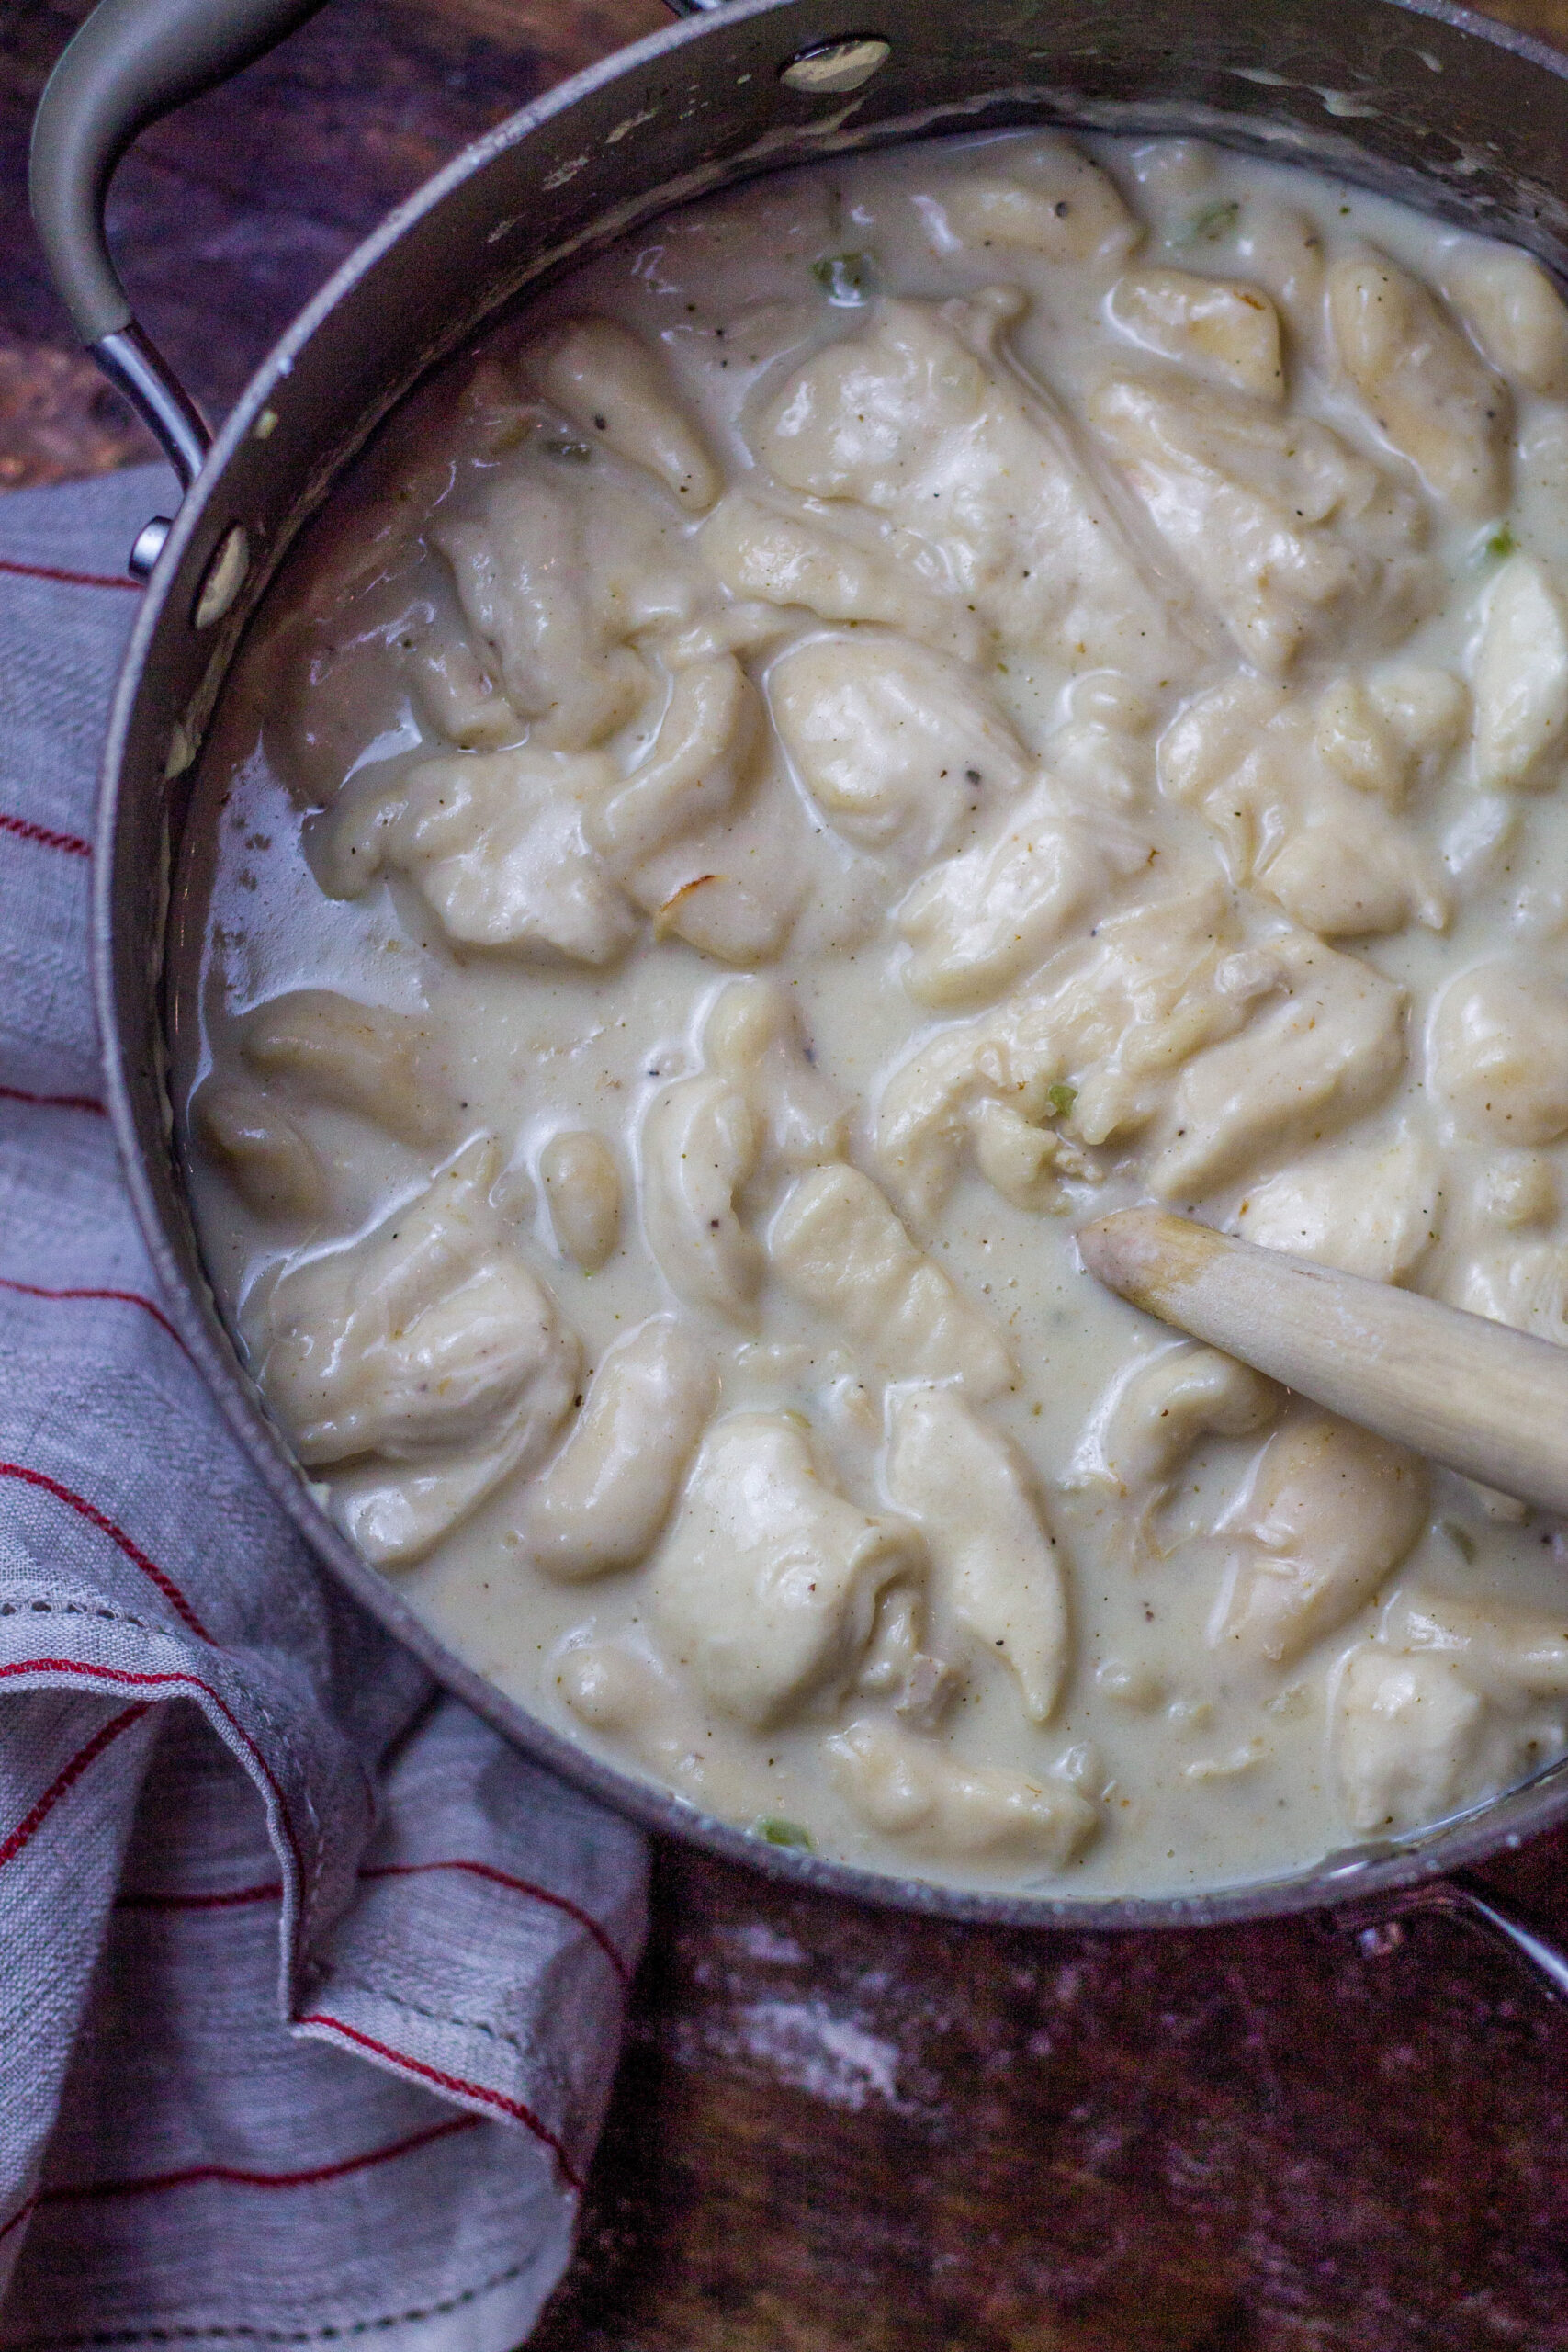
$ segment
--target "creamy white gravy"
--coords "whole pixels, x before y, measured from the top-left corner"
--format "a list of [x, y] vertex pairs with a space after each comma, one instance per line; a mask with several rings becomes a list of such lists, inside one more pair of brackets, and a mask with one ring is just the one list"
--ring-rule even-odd
[[1014, 135], [835, 163], [669, 217], [581, 272], [409, 404], [294, 559], [254, 630], [206, 751], [176, 897], [174, 1094], [208, 1266], [243, 1351], [329, 1506], [454, 1652], [573, 1740], [746, 1825], [879, 1870], [1074, 1892], [1181, 1890], [1255, 1878], [1474, 1804], [1568, 1746], [1568, 1589], [1559, 1529], [1331, 1419], [1102, 1295], [1077, 1261], [1077, 1220], [1151, 1195], [1237, 1231], [1563, 1338], [1568, 1107], [1568, 318], [1533, 262], [1350, 189], [1204, 147]]

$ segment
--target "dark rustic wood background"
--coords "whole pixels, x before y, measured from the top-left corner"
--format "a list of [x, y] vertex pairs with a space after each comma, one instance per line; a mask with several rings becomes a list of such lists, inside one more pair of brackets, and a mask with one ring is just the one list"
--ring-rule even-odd
[[[669, 1848], [659, 1856], [655, 1928], [575, 2263], [535, 2341], [543, 2352], [1568, 2352], [1568, 2017], [1460, 1927], [1425, 1920], [1361, 1946], [1313, 1922], [1120, 1939], [964, 1929], [772, 1892], [750, 1875]], [[225, 92], [196, 103], [144, 137], [116, 183], [113, 228], [141, 314], [205, 404], [220, 413], [287, 320], [357, 238], [455, 149], [567, 73], [664, 21], [653, 0], [334, 0], [317, 19]], [[25, 214], [25, 151], [31, 105], [85, 0], [0, 0], [0, 485], [17, 486], [109, 469], [148, 453], [135, 424], [79, 355], [43, 277]], [[1568, 1935], [1568, 1838], [1549, 1838], [1494, 1872]], [[1568, 0], [1519, 0], [1495, 12], [1568, 44]]]

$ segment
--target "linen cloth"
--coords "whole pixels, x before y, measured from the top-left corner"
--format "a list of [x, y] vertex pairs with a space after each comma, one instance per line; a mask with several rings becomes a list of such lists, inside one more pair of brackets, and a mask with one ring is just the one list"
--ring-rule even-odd
[[579, 2187], [600, 2126], [646, 1915], [642, 1838], [524, 1759], [332, 1587], [251, 1474], [162, 1307], [118, 1177], [85, 969], [96, 766], [108, 695], [138, 595], [117, 581], [136, 528], [175, 493], [162, 467], [0, 501], [0, 2344], [19, 2352], [97, 2344], [389, 2342], [420, 2352], [503, 2352], [525, 2338], [568, 2257]]

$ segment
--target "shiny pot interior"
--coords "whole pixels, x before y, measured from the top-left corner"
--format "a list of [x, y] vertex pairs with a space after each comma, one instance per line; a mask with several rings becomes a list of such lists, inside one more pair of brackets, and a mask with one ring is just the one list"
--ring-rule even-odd
[[[948, 0], [875, 0], [863, 19], [831, 0], [728, 0], [719, 12], [669, 29], [565, 85], [467, 150], [348, 260], [265, 363], [220, 435], [163, 551], [134, 633], [111, 717], [96, 869], [96, 970], [109, 1095], [137, 1212], [181, 1331], [261, 1474], [326, 1565], [449, 1686], [537, 1758], [624, 1813], [784, 1879], [950, 1917], [1081, 1928], [1201, 1925], [1406, 1894], [1423, 1883], [1568, 1816], [1568, 1759], [1461, 1819], [1396, 1846], [1359, 1848], [1292, 1874], [1191, 1895], [1081, 1901], [1036, 1893], [978, 1893], [862, 1871], [767, 1843], [572, 1747], [453, 1657], [324, 1516], [239, 1363], [208, 1287], [172, 1148], [163, 1041], [164, 916], [201, 739], [243, 628], [292, 537], [379, 422], [420, 377], [507, 302], [674, 203], [760, 173], [907, 138], [1035, 123], [1209, 137], [1317, 168], [1524, 244], [1568, 277], [1568, 60], [1436, 0], [1253, 0], [1244, 16], [1167, 0], [994, 0], [982, 16]], [[797, 90], [779, 77], [804, 52], [850, 36], [879, 36], [887, 58], [854, 93]]]

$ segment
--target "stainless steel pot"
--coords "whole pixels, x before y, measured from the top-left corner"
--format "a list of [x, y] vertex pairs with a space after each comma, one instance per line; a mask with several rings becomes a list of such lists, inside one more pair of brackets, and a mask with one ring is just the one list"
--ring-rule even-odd
[[1568, 1759], [1467, 1815], [1401, 1843], [1357, 1848], [1292, 1874], [1190, 1896], [1079, 1901], [1040, 1894], [976, 1894], [863, 1871], [762, 1842], [585, 1755], [451, 1657], [321, 1511], [238, 1358], [209, 1289], [171, 1141], [163, 1031], [164, 905], [200, 744], [243, 632], [289, 542], [377, 426], [416, 380], [502, 305], [679, 199], [837, 152], [949, 131], [1035, 123], [1212, 136], [1228, 144], [1318, 167], [1524, 244], [1568, 277], [1568, 60], [1439, 0], [1259, 0], [1230, 12], [1183, 0], [991, 0], [983, 14], [952, 0], [674, 0], [691, 17], [563, 85], [465, 151], [345, 262], [269, 356], [210, 447], [201, 420], [137, 327], [103, 243], [102, 201], [114, 164], [136, 130], [266, 48], [320, 0], [105, 0], [62, 60], [40, 108], [33, 156], [34, 213], [81, 335], [150, 419], [187, 487], [177, 518], [141, 536], [132, 564], [152, 574], [112, 709], [96, 852], [95, 962], [109, 1099], [138, 1216], [181, 1331], [260, 1474], [328, 1567], [444, 1681], [530, 1752], [623, 1813], [785, 1880], [948, 1917], [1080, 1929], [1204, 1926], [1318, 1908], [1356, 1928], [1409, 1907], [1456, 1908], [1512, 1940], [1568, 1996], [1568, 1963], [1456, 1871], [1568, 1817]]

